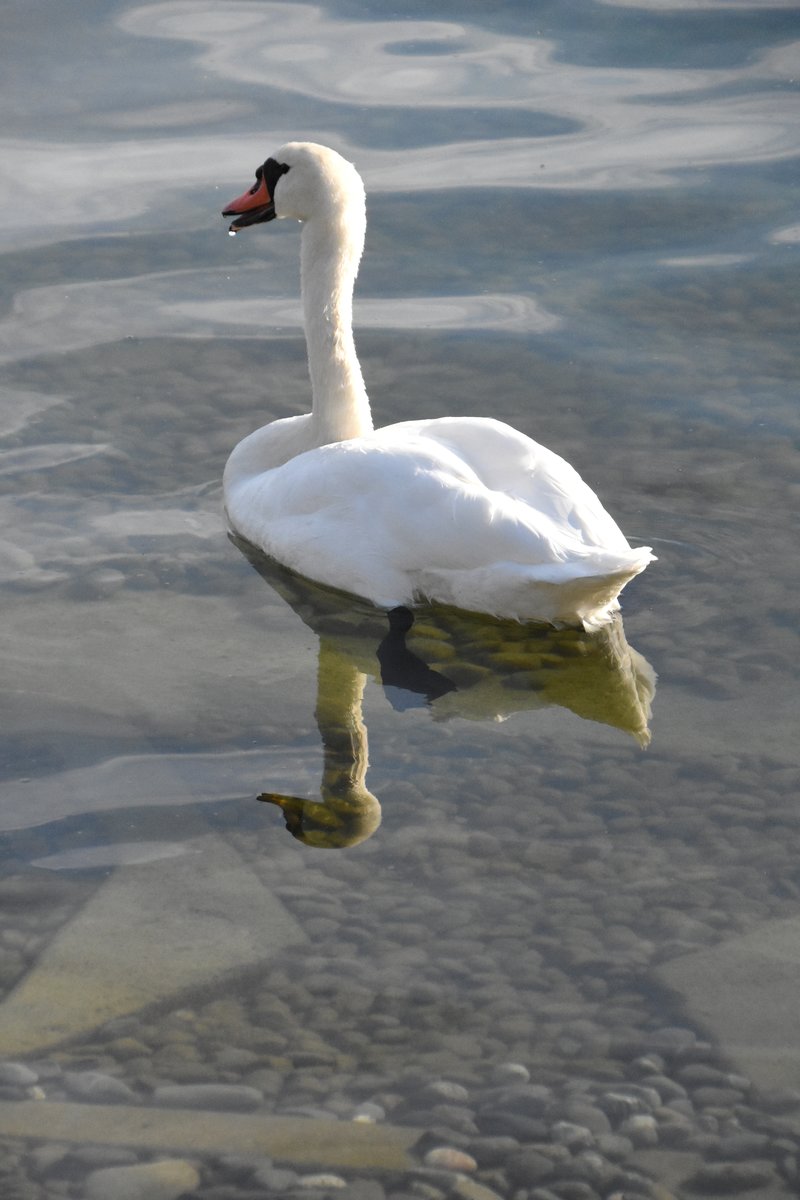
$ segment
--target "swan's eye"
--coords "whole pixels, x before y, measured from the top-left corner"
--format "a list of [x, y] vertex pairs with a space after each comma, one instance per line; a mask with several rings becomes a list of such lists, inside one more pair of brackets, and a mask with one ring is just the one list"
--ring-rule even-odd
[[276, 184], [281, 176], [290, 170], [289, 164], [279, 163], [274, 159], [268, 158], [263, 166], [263, 175], [270, 198], [274, 196]]

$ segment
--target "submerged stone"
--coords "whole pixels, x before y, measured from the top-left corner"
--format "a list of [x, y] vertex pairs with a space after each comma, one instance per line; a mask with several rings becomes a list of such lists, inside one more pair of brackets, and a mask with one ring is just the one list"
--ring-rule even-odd
[[259, 1107], [263, 1102], [263, 1094], [256, 1089], [245, 1085], [225, 1084], [190, 1084], [188, 1085], [165, 1085], [155, 1089], [153, 1099], [155, 1104], [174, 1108], [193, 1108], [226, 1111], [251, 1111]]
[[64, 1086], [69, 1094], [80, 1100], [95, 1103], [134, 1103], [138, 1100], [132, 1089], [122, 1080], [104, 1073], [95, 1071], [77, 1072], [67, 1071], [63, 1077]]
[[188, 1192], [194, 1191], [199, 1185], [200, 1177], [195, 1167], [183, 1160], [162, 1160], [152, 1163], [104, 1168], [92, 1172], [86, 1181], [85, 1192], [87, 1200], [174, 1200]]
[[0, 1102], [0, 1137], [31, 1138], [58, 1141], [137, 1147], [152, 1153], [180, 1151], [207, 1154], [259, 1155], [286, 1164], [360, 1170], [408, 1170], [414, 1165], [409, 1152], [419, 1139], [420, 1129], [386, 1124], [372, 1124], [228, 1112], [116, 1105], [107, 1106], [45, 1101]]
[[[763, 1090], [797, 1086], [800, 1081], [800, 1009], [797, 1003], [797, 981], [800, 968], [800, 918], [761, 922], [752, 933], [726, 940], [722, 945], [677, 958], [658, 967], [657, 979], [682, 996], [687, 1009], [697, 1024], [709, 1030], [721, 1045], [736, 1049], [730, 1054], [754, 1085]], [[680, 1080], [687, 1082], [685, 1069]]]
[[38, 1074], [26, 1065], [14, 1062], [0, 1063], [0, 1084], [8, 1086], [27, 1087], [36, 1084], [38, 1080]]

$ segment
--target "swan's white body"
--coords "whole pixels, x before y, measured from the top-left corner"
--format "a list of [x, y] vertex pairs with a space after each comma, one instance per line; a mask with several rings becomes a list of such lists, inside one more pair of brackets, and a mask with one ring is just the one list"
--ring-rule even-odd
[[232, 530], [290, 568], [316, 581], [363, 596], [379, 606], [408, 605], [423, 597], [470, 610], [515, 618], [597, 625], [615, 612], [620, 589], [654, 557], [648, 547], [633, 549], [594, 493], [565, 460], [507, 425], [490, 418], [449, 418], [406, 422], [374, 430], [352, 335], [352, 292], [364, 242], [365, 212], [363, 184], [352, 166], [328, 148], [292, 142], [274, 157], [289, 168], [274, 187], [274, 214], [303, 220], [301, 277], [313, 405], [311, 414], [275, 421], [245, 438], [232, 452], [224, 474], [225, 506]]

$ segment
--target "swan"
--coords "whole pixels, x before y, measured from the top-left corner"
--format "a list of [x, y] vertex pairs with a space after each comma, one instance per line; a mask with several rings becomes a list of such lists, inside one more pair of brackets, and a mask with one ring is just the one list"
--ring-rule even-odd
[[618, 608], [619, 591], [654, 558], [650, 547], [633, 548], [584, 480], [562, 457], [492, 417], [452, 417], [407, 421], [375, 429], [352, 333], [352, 298], [366, 231], [365, 190], [356, 168], [331, 148], [308, 142], [290, 142], [259, 166], [254, 185], [225, 207], [230, 233], [280, 217], [301, 221], [301, 288], [312, 399], [311, 413], [276, 420], [245, 437], [232, 451], [223, 475], [224, 509], [232, 532], [301, 575], [392, 610], [424, 599], [499, 617], [595, 627], [607, 622]]

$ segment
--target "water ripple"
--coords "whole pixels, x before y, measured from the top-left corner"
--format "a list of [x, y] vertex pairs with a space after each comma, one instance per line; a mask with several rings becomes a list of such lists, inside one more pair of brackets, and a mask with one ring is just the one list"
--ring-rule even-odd
[[[68, 293], [60, 286], [38, 288], [17, 294], [12, 314], [0, 322], [0, 361], [15, 361], [44, 352], [64, 353], [133, 336], [200, 336], [273, 337], [302, 332], [302, 310], [296, 297], [275, 296], [253, 299], [253, 284], [247, 282], [252, 271], [245, 269], [231, 276], [229, 272], [194, 270], [143, 276], [132, 280], [96, 281], [71, 286]], [[355, 310], [356, 327], [376, 329], [491, 329], [508, 332], [547, 333], [562, 323], [530, 297], [519, 295], [463, 295], [457, 296], [379, 299], [362, 297]], [[191, 299], [199, 294], [214, 297], [206, 300]]]
[[502, 107], [516, 104], [527, 108], [544, 107], [595, 122], [598, 103], [613, 105], [638, 98], [642, 93], [669, 95], [745, 79], [753, 81], [770, 72], [769, 55], [757, 60], [748, 71], [588, 67], [566, 62], [557, 56], [557, 44], [544, 38], [515, 36], [465, 24], [435, 20], [344, 20], [312, 5], [233, 0], [221, 18], [216, 5], [188, 0], [167, 0], [128, 11], [119, 18], [120, 28], [137, 36], [185, 40], [203, 45], [202, 66], [228, 79], [300, 93], [320, 100], [376, 105]]

